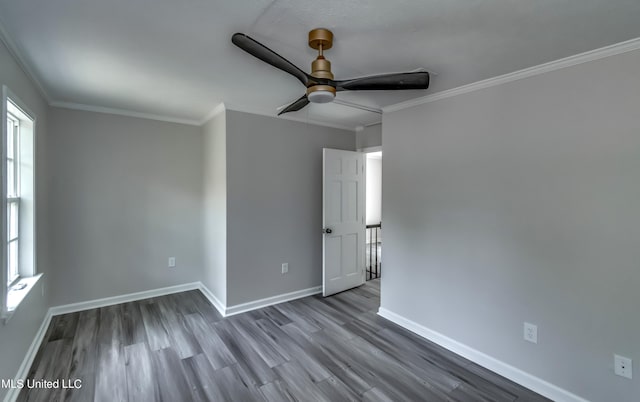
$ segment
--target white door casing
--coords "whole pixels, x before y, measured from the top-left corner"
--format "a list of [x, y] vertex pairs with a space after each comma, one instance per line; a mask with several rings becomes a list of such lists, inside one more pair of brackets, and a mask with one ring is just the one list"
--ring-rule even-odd
[[363, 284], [365, 280], [364, 269], [365, 243], [365, 157], [364, 153], [324, 148], [323, 154], [323, 296], [334, 294]]

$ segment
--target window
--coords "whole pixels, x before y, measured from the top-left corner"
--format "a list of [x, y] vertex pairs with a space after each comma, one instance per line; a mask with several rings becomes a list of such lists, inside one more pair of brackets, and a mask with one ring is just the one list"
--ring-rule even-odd
[[40, 277], [36, 276], [35, 239], [35, 135], [35, 118], [6, 87], [2, 87], [2, 155], [3, 163], [1, 168], [2, 174], [2, 236], [3, 240], [2, 255], [2, 316], [7, 320]]
[[20, 202], [19, 183], [20, 166], [18, 158], [19, 154], [19, 132], [20, 122], [14, 115], [7, 113], [6, 159], [7, 163], [6, 185], [7, 203], [7, 248], [8, 260], [7, 258], [8, 269], [7, 286], [9, 287], [19, 279], [19, 217]]

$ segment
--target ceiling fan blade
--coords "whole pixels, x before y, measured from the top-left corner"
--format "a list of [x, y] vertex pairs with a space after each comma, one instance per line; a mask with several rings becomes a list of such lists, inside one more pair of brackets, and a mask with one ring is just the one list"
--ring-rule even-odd
[[333, 103], [361, 110], [378, 114], [382, 114], [383, 113], [381, 109], [364, 105], [359, 104], [341, 99], [340, 100], [337, 96], [333, 101]]
[[420, 89], [427, 89], [429, 85], [429, 72], [409, 72], [407, 73], [396, 73], [372, 76], [358, 78], [347, 80], [335, 81], [336, 91], [355, 90], [397, 90]]
[[306, 94], [301, 97], [286, 107], [278, 113], [278, 116], [285, 113], [296, 111], [300, 110], [310, 103], [308, 99]]
[[232, 43], [253, 56], [273, 66], [294, 76], [306, 86], [309, 80], [309, 75], [284, 58], [265, 46], [248, 36], [242, 33], [235, 33], [232, 37]]

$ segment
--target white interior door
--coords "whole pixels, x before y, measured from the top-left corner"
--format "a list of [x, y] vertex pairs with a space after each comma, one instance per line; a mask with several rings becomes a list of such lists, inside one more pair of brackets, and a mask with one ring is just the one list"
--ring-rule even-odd
[[324, 148], [323, 153], [323, 288], [323, 295], [328, 296], [363, 284], [365, 280], [364, 269], [365, 237], [365, 157], [364, 153]]

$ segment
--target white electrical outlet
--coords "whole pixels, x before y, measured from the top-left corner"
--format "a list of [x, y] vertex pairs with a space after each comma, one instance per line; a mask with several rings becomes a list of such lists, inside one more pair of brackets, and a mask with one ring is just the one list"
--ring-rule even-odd
[[168, 260], [168, 267], [171, 268], [175, 267], [176, 265], [176, 261], [175, 257], [169, 257]]
[[632, 359], [623, 356], [615, 355], [614, 353], [614, 371], [616, 375], [624, 377], [632, 380]]
[[535, 344], [537, 344], [538, 338], [537, 330], [537, 326], [533, 324], [525, 322], [524, 325], [524, 339]]
[[288, 263], [283, 263], [281, 269], [282, 274], [284, 274], [288, 273], [289, 269], [289, 267]]

